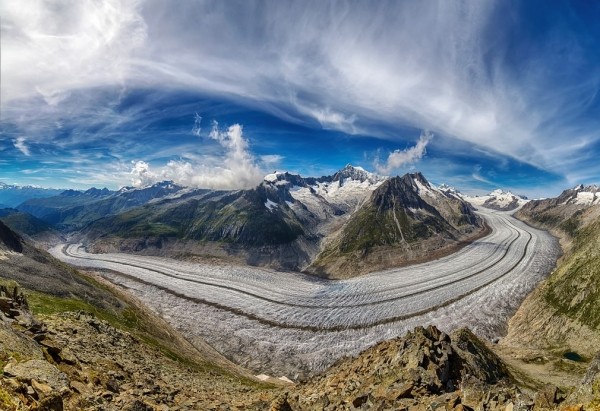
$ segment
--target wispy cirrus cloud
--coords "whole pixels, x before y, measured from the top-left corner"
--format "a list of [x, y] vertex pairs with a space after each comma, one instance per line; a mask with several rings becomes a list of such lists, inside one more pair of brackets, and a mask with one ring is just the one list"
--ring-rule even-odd
[[[363, 2], [239, 2], [204, 1], [168, 3], [156, 0], [127, 0], [46, 2], [32, 0], [25, 9], [20, 0], [6, 0], [0, 5], [2, 16], [2, 93], [3, 120], [16, 128], [15, 135], [27, 135], [30, 142], [62, 135], [55, 130], [44, 134], [52, 124], [65, 124], [63, 117], [82, 119], [78, 127], [102, 132], [78, 133], [98, 144], [121, 124], [153, 121], [151, 102], [129, 102], [131, 109], [114, 113], [112, 107], [128, 100], [132, 89], [170, 90], [179, 89], [236, 100], [289, 122], [394, 140], [397, 144], [407, 144], [407, 134], [388, 132], [398, 124], [431, 131], [564, 176], [568, 180], [600, 173], [596, 155], [588, 158], [589, 147], [598, 146], [600, 120], [594, 114], [599, 108], [600, 75], [595, 57], [600, 33], [593, 20], [594, 13], [565, 4], [543, 9], [548, 18], [531, 25], [528, 18], [540, 10], [527, 2], [516, 5], [499, 1], [477, 2], [413, 2], [381, 1], [376, 6]], [[114, 133], [111, 144], [135, 151], [134, 139]], [[107, 87], [119, 88], [123, 93], [107, 102], [104, 94]], [[66, 147], [77, 137], [55, 137], [56, 142]], [[98, 115], [101, 110], [102, 124], [90, 126], [88, 121]], [[389, 160], [402, 161], [404, 155], [400, 151]]]
[[26, 143], [26, 138], [22, 136], [16, 138], [13, 142], [15, 148], [17, 148], [20, 152], [26, 156], [31, 156], [31, 153], [29, 148]]

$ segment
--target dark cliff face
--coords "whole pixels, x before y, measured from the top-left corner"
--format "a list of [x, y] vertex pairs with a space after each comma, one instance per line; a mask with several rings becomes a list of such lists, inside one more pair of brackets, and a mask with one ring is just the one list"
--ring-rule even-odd
[[3, 245], [10, 251], [21, 253], [23, 250], [23, 246], [20, 237], [4, 224], [5, 223], [0, 222], [0, 247]]

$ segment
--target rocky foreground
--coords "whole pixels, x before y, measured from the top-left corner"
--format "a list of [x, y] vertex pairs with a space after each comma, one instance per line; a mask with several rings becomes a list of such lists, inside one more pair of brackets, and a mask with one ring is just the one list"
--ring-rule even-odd
[[20, 293], [15, 300], [9, 292], [10, 298], [3, 293], [0, 299], [0, 361], [4, 372], [0, 379], [0, 410], [127, 410], [131, 411], [170, 410], [220, 410], [239, 409], [258, 410], [267, 409], [276, 394], [274, 387], [245, 380], [233, 374], [229, 375], [218, 368], [203, 367], [177, 359], [175, 353], [163, 352], [151, 343], [143, 341], [127, 332], [122, 331], [86, 312], [72, 312], [34, 318], [27, 308], [26, 300]]
[[343, 359], [323, 374], [296, 386], [277, 386], [251, 382], [218, 369], [189, 363], [107, 323], [86, 312], [69, 312], [35, 318], [29, 311], [26, 298], [16, 290], [2, 287], [0, 291], [0, 360], [3, 370], [0, 380], [0, 410], [263, 410], [434, 410], [541, 410], [546, 409], [587, 410], [600, 409], [600, 356], [593, 361], [581, 386], [572, 393], [560, 392], [553, 386], [522, 387], [515, 382], [508, 367], [481, 341], [466, 328], [447, 335], [433, 327], [416, 329], [405, 336], [377, 344], [354, 358]]

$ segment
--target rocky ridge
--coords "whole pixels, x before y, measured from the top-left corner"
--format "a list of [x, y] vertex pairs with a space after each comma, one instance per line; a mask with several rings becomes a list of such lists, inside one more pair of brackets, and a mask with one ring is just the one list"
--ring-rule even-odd
[[600, 356], [594, 358], [580, 386], [569, 395], [553, 386], [523, 387], [513, 378], [511, 370], [490, 348], [467, 329], [460, 329], [448, 335], [431, 326], [417, 328], [403, 337], [379, 343], [355, 357], [342, 359], [327, 371], [300, 385], [284, 387], [251, 382], [207, 365], [199, 367], [159, 348], [84, 311], [41, 316], [38, 321], [29, 311], [26, 298], [18, 290], [1, 287], [0, 293], [0, 324], [0, 410], [130, 410], [272, 410], [380, 410], [389, 409], [412, 410], [553, 410], [574, 411], [595, 410], [600, 402]]

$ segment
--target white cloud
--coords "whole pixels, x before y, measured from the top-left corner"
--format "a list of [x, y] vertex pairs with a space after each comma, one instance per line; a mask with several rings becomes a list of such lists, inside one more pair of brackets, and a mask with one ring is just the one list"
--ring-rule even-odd
[[378, 173], [385, 174], [389, 174], [394, 170], [396, 170], [405, 165], [414, 163], [421, 159], [426, 153], [426, 148], [433, 135], [428, 131], [423, 131], [420, 136], [418, 142], [412, 147], [402, 150], [396, 150], [390, 153], [386, 160], [382, 165], [377, 158], [375, 163], [375, 167]]
[[260, 161], [260, 163], [262, 163], [266, 169], [270, 170], [274, 167], [278, 166], [284, 158], [283, 156], [274, 154], [276, 155], [263, 155], [259, 157]]
[[192, 129], [192, 134], [193, 134], [198, 137], [202, 136], [201, 135], [201, 125], [202, 117], [197, 113], [195, 113], [194, 120], [194, 125]]
[[133, 163], [133, 167], [130, 173], [132, 176], [131, 182], [132, 186], [137, 187], [144, 187], [152, 184], [160, 180], [159, 175], [154, 173], [150, 170], [150, 165], [144, 161], [138, 161]]
[[39, 96], [50, 106], [59, 105], [75, 89], [124, 83], [134, 63], [136, 52], [145, 43], [147, 27], [139, 13], [140, 2], [136, 0], [108, 0], [104, 1], [84, 0], [70, 0], [58, 1], [30, 0], [25, 8], [21, 0], [5, 0], [1, 4], [2, 24], [2, 68], [3, 86], [2, 99], [6, 102], [16, 99]]
[[32, 156], [31, 155], [29, 148], [26, 144], [26, 138], [22, 136], [19, 137], [13, 141], [14, 147], [21, 151], [24, 155], [28, 156]]
[[[222, 156], [207, 156], [193, 161], [189, 160], [171, 160], [166, 165], [155, 170], [151, 170], [149, 164], [143, 161], [137, 161], [131, 171], [133, 175], [132, 184], [136, 187], [144, 187], [163, 180], [170, 180], [185, 186], [216, 189], [237, 189], [254, 187], [261, 181], [265, 173], [258, 165], [257, 159], [249, 150], [247, 139], [243, 135], [243, 129], [241, 125], [235, 124], [222, 131], [217, 122], [214, 122], [209, 137], [220, 145], [223, 151]], [[266, 158], [272, 161], [278, 159], [277, 154]]]
[[[32, 113], [38, 113], [41, 105], [61, 108], [73, 91], [110, 85], [155, 89], [176, 88], [241, 98], [283, 118], [301, 121], [307, 115], [320, 123], [322, 127], [377, 136], [377, 126], [369, 130], [369, 124], [410, 125], [454, 137], [547, 169], [572, 170], [590, 145], [598, 142], [598, 120], [572, 121], [593, 102], [600, 85], [600, 72], [586, 70], [587, 76], [563, 76], [563, 69], [585, 60], [586, 49], [574, 39], [550, 33], [524, 52], [525, 59], [515, 64], [514, 45], [504, 38], [521, 28], [512, 26], [520, 19], [502, 20], [503, 2], [405, 1], [388, 2], [375, 9], [370, 2], [340, 3], [271, 2], [264, 8], [253, 2], [230, 3], [221, 1], [167, 2], [160, 0], [66, 0], [62, 2], [30, 0], [24, 8], [22, 0], [5, 0], [0, 3], [2, 18], [2, 106], [9, 119], [13, 102], [37, 95], [27, 108]], [[69, 112], [75, 118], [83, 108], [75, 105], [55, 113]], [[569, 79], [564, 85], [551, 80], [558, 76]], [[502, 23], [502, 35], [495, 34]], [[18, 119], [22, 112], [17, 112], [12, 119]]]

